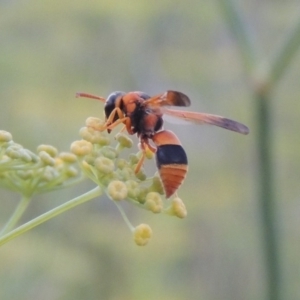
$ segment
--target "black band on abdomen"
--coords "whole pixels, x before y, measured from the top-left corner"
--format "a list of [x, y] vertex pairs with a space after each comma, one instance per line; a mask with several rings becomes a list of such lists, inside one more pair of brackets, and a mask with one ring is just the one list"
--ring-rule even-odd
[[156, 163], [159, 170], [161, 166], [162, 165], [179, 164], [183, 164], [187, 165], [188, 163], [186, 154], [182, 146], [180, 145], [169, 144], [165, 145], [162, 145], [158, 147], [157, 146], [156, 157]]

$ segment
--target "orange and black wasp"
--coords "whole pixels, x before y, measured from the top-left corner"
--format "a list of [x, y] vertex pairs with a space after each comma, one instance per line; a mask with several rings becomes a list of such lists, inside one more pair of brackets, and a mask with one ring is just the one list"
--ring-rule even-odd
[[[119, 91], [111, 93], [107, 99], [97, 96], [85, 93], [77, 93], [77, 97], [85, 97], [99, 100], [105, 103], [104, 108], [106, 120], [101, 130], [107, 130], [109, 133], [113, 128], [119, 124], [123, 124], [129, 135], [137, 134], [143, 154], [135, 169], [136, 174], [140, 169], [144, 160], [147, 148], [151, 150], [156, 155], [156, 163], [165, 192], [167, 199], [174, 194], [185, 179], [188, 168], [188, 163], [187, 156], [177, 136], [171, 131], [163, 129], [163, 114], [168, 115], [199, 124], [206, 124], [218, 126], [233, 131], [243, 134], [249, 134], [248, 127], [240, 123], [224, 117], [210, 114], [170, 109], [169, 106], [186, 107], [190, 106], [190, 98], [181, 92], [170, 90], [155, 96], [151, 97], [143, 92], [138, 91], [125, 93]], [[151, 140], [155, 146], [150, 144]]]

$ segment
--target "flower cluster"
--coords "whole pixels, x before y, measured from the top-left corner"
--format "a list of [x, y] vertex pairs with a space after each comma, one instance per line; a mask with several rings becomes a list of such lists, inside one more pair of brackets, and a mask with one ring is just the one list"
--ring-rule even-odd
[[[136, 174], [135, 169], [142, 155], [141, 151], [135, 154], [130, 154], [127, 159], [121, 157], [121, 153], [124, 149], [133, 147], [133, 143], [127, 134], [120, 132], [115, 137], [116, 141], [114, 145], [108, 135], [103, 129], [103, 121], [97, 118], [89, 117], [86, 122], [86, 126], [80, 129], [81, 140], [73, 142], [71, 146], [71, 152], [76, 155], [84, 173], [99, 186], [118, 207], [122, 215], [132, 231], [137, 245], [145, 245], [151, 237], [152, 231], [148, 225], [142, 224], [133, 228], [119, 204], [120, 200], [125, 200], [139, 207], [150, 211], [154, 213], [159, 213], [163, 212], [183, 219], [187, 213], [184, 204], [181, 199], [176, 196], [170, 201], [163, 201], [164, 190], [157, 172], [153, 177], [147, 177], [143, 168]], [[146, 155], [149, 160], [153, 157], [153, 153], [149, 151]]]
[[6, 131], [0, 130], [0, 184], [1, 186], [17, 192], [27, 197], [30, 197], [35, 194], [40, 193], [59, 188], [65, 187], [76, 182], [82, 178], [81, 173], [74, 165], [77, 161], [76, 156], [71, 153], [58, 153], [57, 149], [52, 146], [46, 145], [40, 145], [35, 153], [14, 142], [10, 133]]

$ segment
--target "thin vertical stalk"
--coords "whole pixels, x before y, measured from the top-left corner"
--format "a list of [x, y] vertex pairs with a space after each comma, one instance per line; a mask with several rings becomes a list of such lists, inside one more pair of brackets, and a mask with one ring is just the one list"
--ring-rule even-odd
[[219, 5], [229, 28], [236, 41], [238, 45], [239, 51], [241, 55], [244, 66], [249, 76], [251, 76], [257, 60], [257, 48], [247, 27], [246, 26], [241, 14], [234, 0], [218, 0]]
[[19, 203], [14, 212], [2, 230], [1, 229], [0, 236], [1, 236], [5, 234], [11, 230], [13, 228], [14, 228], [21, 218], [26, 210], [30, 202], [31, 198], [31, 197], [26, 196], [22, 196], [20, 203]]
[[276, 83], [280, 80], [284, 73], [290, 65], [292, 60], [296, 54], [299, 49], [300, 43], [300, 12], [298, 18], [296, 18], [294, 23], [290, 30], [286, 33], [281, 41], [274, 51], [274, 53], [270, 60], [269, 79], [269, 85], [275, 86]]
[[[253, 85], [256, 103], [257, 121], [258, 130], [257, 135], [258, 171], [258, 179], [259, 197], [258, 202], [261, 214], [263, 238], [263, 247], [267, 287], [266, 288], [266, 299], [273, 300], [279, 300], [281, 287], [279, 260], [279, 241], [276, 228], [277, 218], [275, 211], [274, 194], [273, 161], [272, 156], [271, 115], [269, 93], [271, 86], [269, 78], [273, 78], [270, 72], [275, 71], [280, 74], [282, 70], [287, 64], [278, 64], [275, 58], [268, 70], [269, 71], [263, 79], [264, 81], [258, 83], [258, 86]], [[237, 42], [242, 58], [251, 82], [253, 78], [253, 72], [259, 65], [254, 44], [251, 38], [240, 13], [234, 0], [219, 0], [220, 6], [230, 29]], [[277, 57], [282, 58], [287, 53], [292, 51], [284, 46]], [[276, 74], [276, 78], [280, 77]]]
[[262, 232], [264, 244], [264, 254], [266, 266], [267, 293], [268, 295], [267, 299], [272, 300], [279, 300], [281, 287], [279, 252], [277, 225], [277, 220], [274, 197], [274, 177], [272, 148], [271, 113], [269, 98], [267, 94], [257, 94], [256, 99], [257, 125], [258, 126], [257, 139], [258, 162], [259, 204], [262, 222]]

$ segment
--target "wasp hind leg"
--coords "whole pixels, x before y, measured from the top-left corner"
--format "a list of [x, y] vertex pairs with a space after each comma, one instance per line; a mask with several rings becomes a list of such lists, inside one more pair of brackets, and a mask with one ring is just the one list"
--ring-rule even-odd
[[152, 152], [154, 153], [156, 152], [156, 148], [149, 144], [149, 141], [146, 139], [142, 139], [140, 143], [140, 147], [142, 151], [142, 155], [137, 164], [134, 170], [136, 175], [140, 170], [143, 165], [146, 155], [146, 153], [148, 149]]

